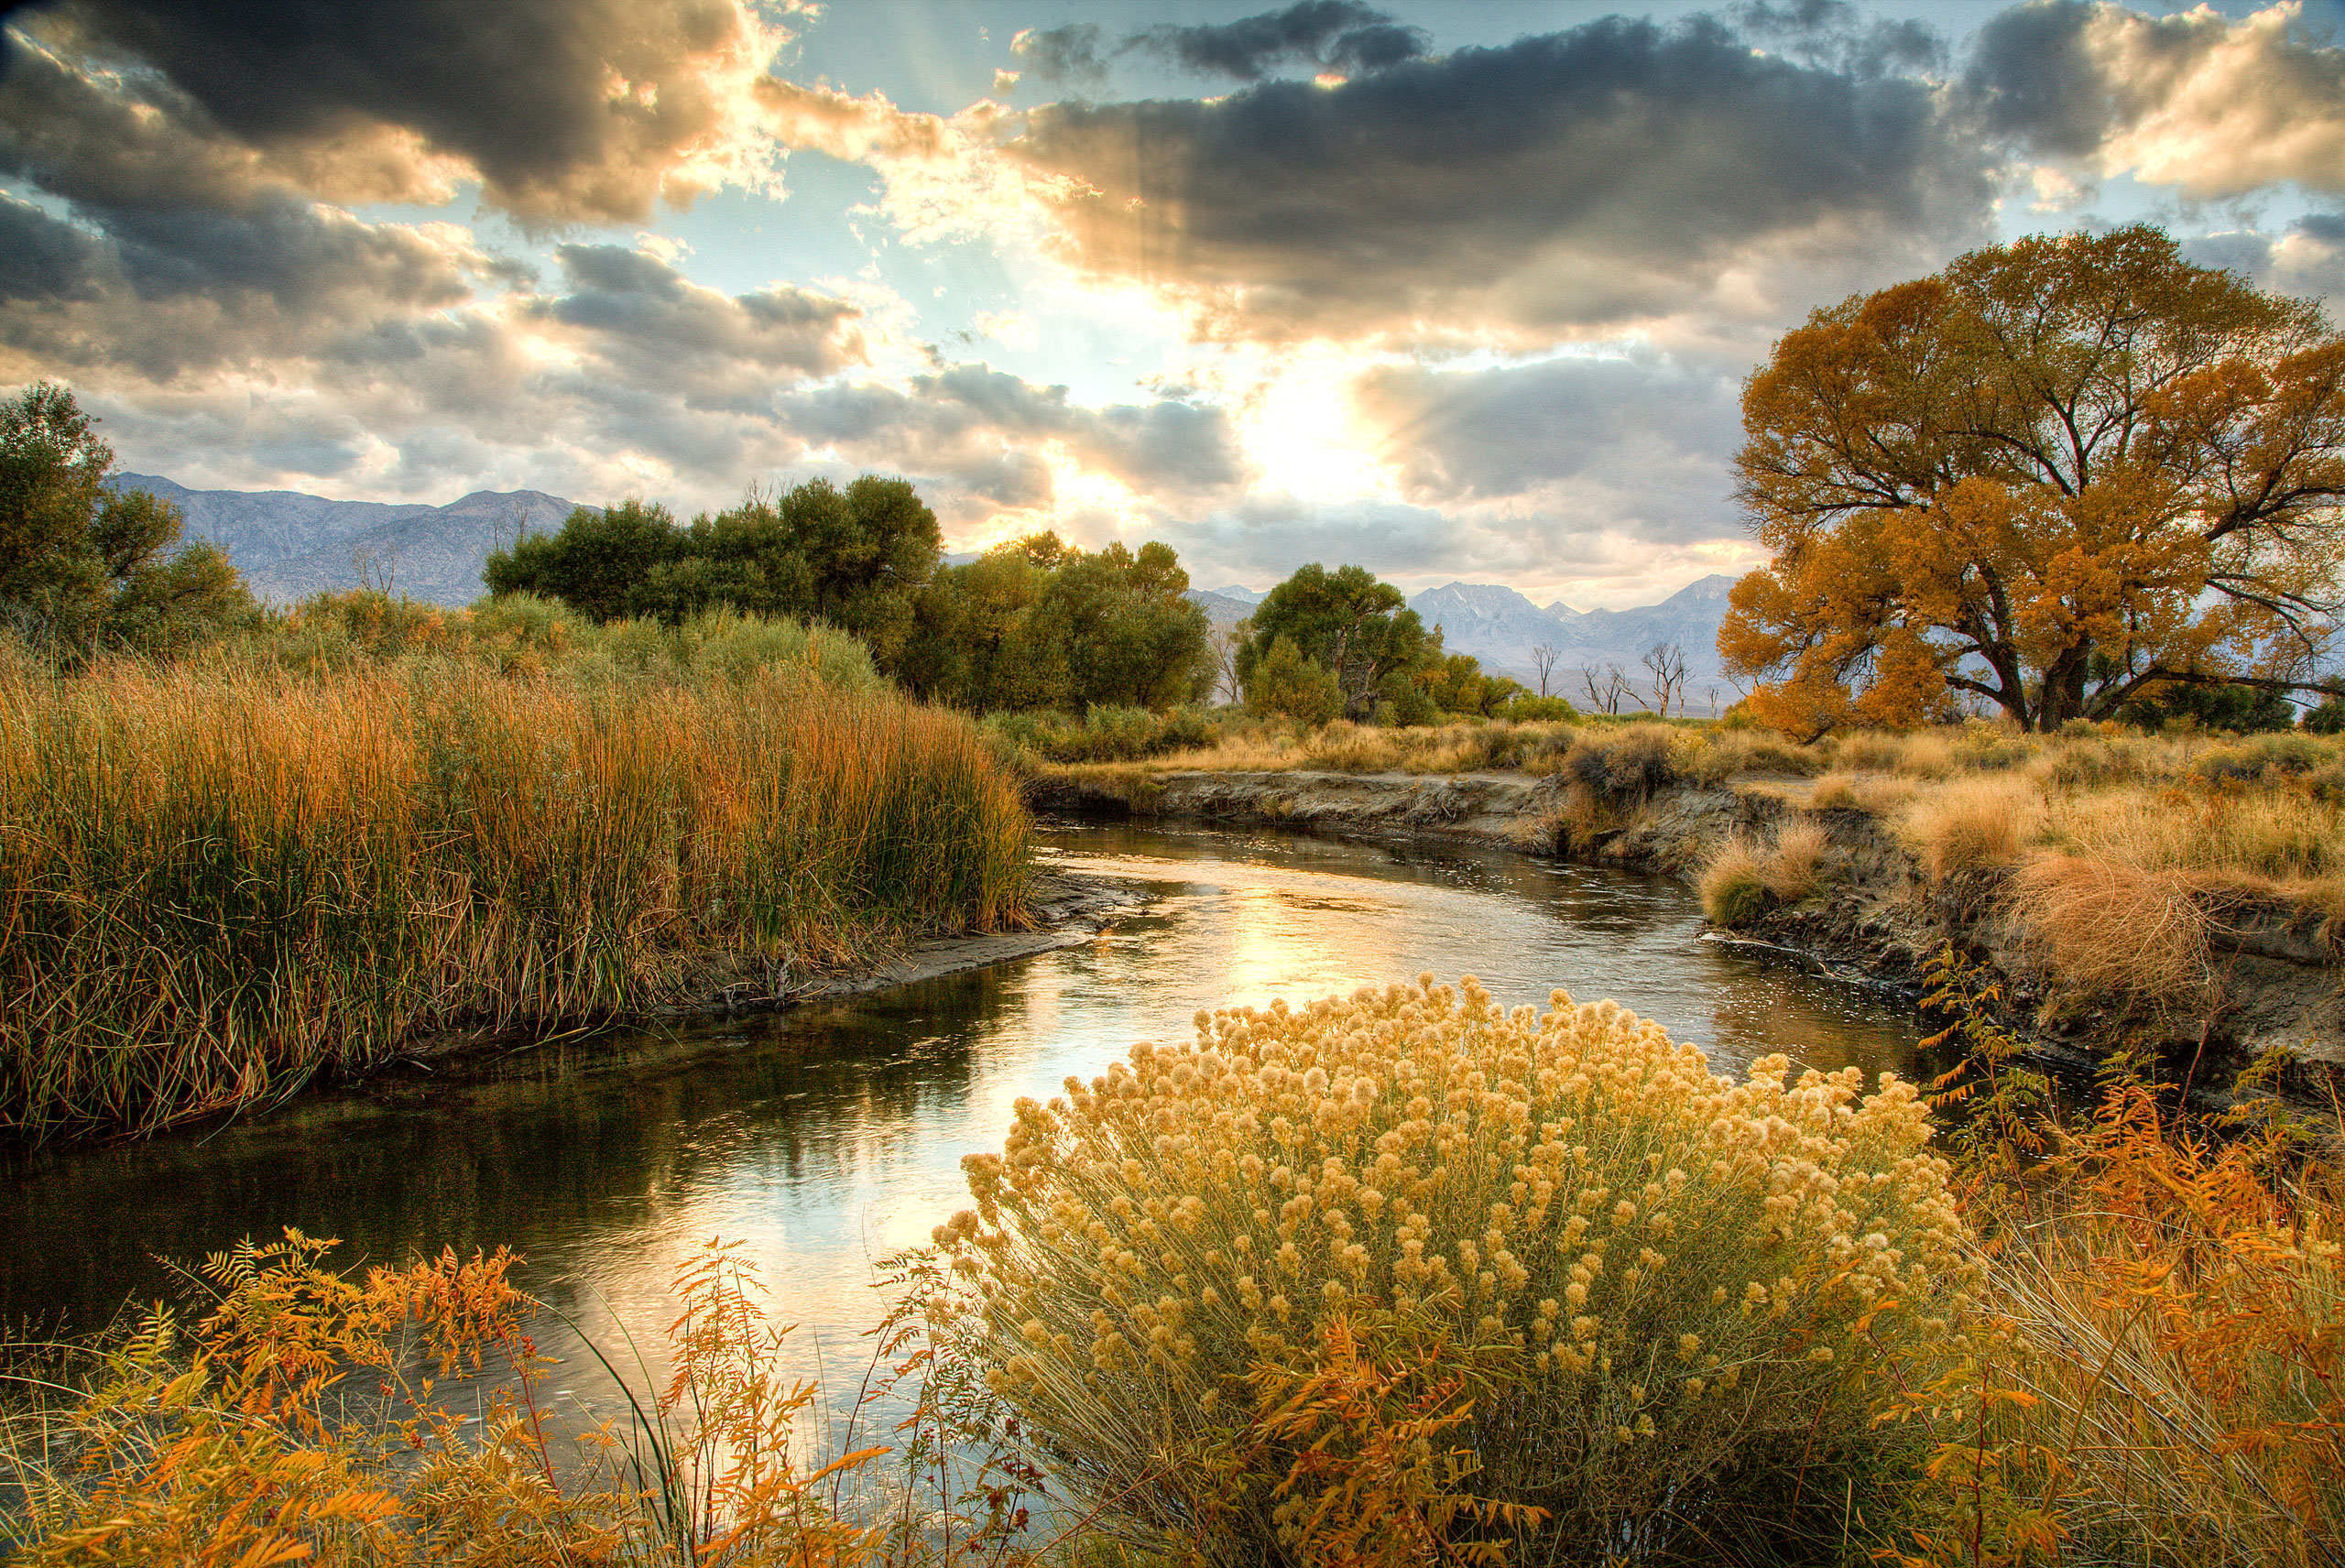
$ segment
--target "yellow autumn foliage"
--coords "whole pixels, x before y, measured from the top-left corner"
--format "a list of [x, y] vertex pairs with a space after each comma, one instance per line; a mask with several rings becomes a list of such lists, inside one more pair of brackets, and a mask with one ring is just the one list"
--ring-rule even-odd
[[1301, 1454], [1264, 1454], [1255, 1392], [1266, 1366], [1303, 1380], [1357, 1321], [1438, 1351], [1423, 1369], [1418, 1406], [1449, 1384], [1471, 1396], [1471, 1410], [1443, 1430], [1457, 1484], [1511, 1516], [1540, 1561], [1600, 1561], [1619, 1548], [1788, 1529], [1803, 1499], [1841, 1508], [1881, 1471], [1874, 1400], [1953, 1340], [1969, 1276], [1956, 1211], [1920, 1097], [1893, 1076], [1862, 1098], [1856, 1070], [1791, 1077], [1784, 1057], [1763, 1059], [1740, 1083], [1710, 1073], [1704, 1054], [1612, 1003], [1503, 1009], [1476, 981], [1436, 986], [1431, 976], [1344, 999], [1199, 1014], [1193, 1043], [1147, 1046], [1047, 1105], [1023, 1099], [1002, 1152], [965, 1161], [976, 1203], [937, 1235], [983, 1291], [996, 1388], [1041, 1438], [1063, 1478], [1130, 1528], [1172, 1542], [1210, 1538], [1248, 1561], [1289, 1561], [1312, 1500], [1295, 1489]]

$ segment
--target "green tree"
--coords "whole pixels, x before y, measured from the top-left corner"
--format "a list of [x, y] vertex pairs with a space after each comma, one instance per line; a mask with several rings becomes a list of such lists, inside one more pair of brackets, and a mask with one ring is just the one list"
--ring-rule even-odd
[[[492, 593], [525, 592], [562, 602], [601, 622], [649, 611], [644, 588], [657, 568], [675, 563], [684, 552], [684, 539], [667, 508], [631, 496], [603, 509], [577, 507], [555, 534], [525, 533], [512, 547], [488, 555], [483, 579]], [[697, 604], [675, 609], [680, 616], [703, 606]]]
[[1510, 678], [1484, 673], [1474, 657], [1462, 654], [1448, 654], [1433, 666], [1426, 685], [1429, 695], [1442, 711], [1456, 714], [1489, 717], [1512, 698], [1524, 693], [1526, 689]]
[[1762, 678], [1751, 711], [1779, 728], [1812, 735], [1845, 721], [1905, 725], [1937, 714], [1961, 691], [1991, 700], [2025, 728], [2051, 731], [2071, 717], [2105, 718], [2143, 692], [2179, 683], [2245, 683], [2278, 691], [2307, 690], [2335, 610], [2345, 495], [2345, 344], [2312, 303], [2263, 294], [2234, 275], [2189, 265], [2165, 234], [2139, 224], [2105, 234], [2029, 238], [1962, 256], [1939, 274], [1817, 310], [1746, 384], [1739, 495], [1774, 560], [1737, 584], [1718, 640], [1729, 673]]
[[1273, 588], [1249, 617], [1252, 636], [1238, 654], [1238, 675], [1250, 695], [1254, 670], [1282, 637], [1290, 639], [1300, 656], [1318, 665], [1336, 679], [1346, 715], [1358, 721], [1373, 718], [1386, 676], [1395, 670], [1414, 671], [1439, 649], [1438, 637], [1428, 634], [1399, 589], [1355, 564], [1331, 572], [1313, 562]]
[[1045, 532], [997, 547], [976, 561], [942, 571], [919, 600], [903, 661], [906, 682], [930, 698], [980, 712], [1053, 709], [1081, 713], [1096, 705], [1167, 708], [1202, 697], [1213, 678], [1209, 625], [1202, 610], [1186, 599], [1187, 577], [1171, 547], [1151, 540], [1135, 553], [1119, 544], [1085, 552]]
[[1248, 707], [1260, 715], [1287, 717], [1310, 725], [1325, 724], [1343, 713], [1343, 697], [1335, 673], [1300, 651], [1292, 637], [1282, 635], [1277, 637], [1254, 662], [1247, 681]]
[[224, 553], [210, 541], [191, 541], [165, 555], [181, 534], [184, 518], [176, 507], [145, 492], [115, 489], [115, 456], [67, 387], [38, 382], [0, 407], [0, 618], [34, 646], [77, 659], [109, 647], [165, 655], [213, 637], [253, 609], [252, 598]]
[[526, 591], [560, 600], [601, 620], [644, 614], [677, 621], [720, 604], [755, 614], [822, 621], [863, 638], [881, 669], [893, 673], [915, 627], [917, 601], [936, 571], [942, 541], [936, 519], [908, 482], [865, 474], [844, 488], [815, 479], [774, 497], [753, 492], [740, 506], [681, 528], [665, 508], [629, 498], [600, 513], [580, 507], [555, 535], [530, 535], [490, 557], [483, 579], [493, 593]]

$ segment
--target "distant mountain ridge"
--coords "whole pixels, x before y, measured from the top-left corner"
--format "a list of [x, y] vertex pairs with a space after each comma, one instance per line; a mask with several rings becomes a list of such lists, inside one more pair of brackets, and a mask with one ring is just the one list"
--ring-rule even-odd
[[480, 576], [490, 550], [510, 543], [524, 528], [551, 531], [568, 518], [578, 504], [540, 491], [476, 492], [444, 505], [338, 501], [295, 492], [198, 491], [158, 476], [124, 473], [115, 481], [117, 490], [146, 491], [180, 507], [187, 520], [186, 536], [219, 543], [258, 598], [288, 604], [315, 593], [376, 584], [415, 599], [456, 607], [470, 604], [485, 592]]

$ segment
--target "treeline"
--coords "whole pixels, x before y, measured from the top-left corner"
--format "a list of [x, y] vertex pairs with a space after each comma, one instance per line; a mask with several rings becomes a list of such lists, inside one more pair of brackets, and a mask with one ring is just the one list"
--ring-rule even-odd
[[864, 476], [841, 490], [820, 479], [682, 527], [662, 508], [630, 500], [599, 513], [581, 507], [555, 534], [530, 536], [490, 558], [485, 578], [493, 593], [527, 593], [562, 602], [599, 619], [649, 615], [672, 620], [719, 607], [830, 623], [864, 639], [880, 669], [918, 696], [975, 713], [1086, 713], [1101, 709], [1167, 710], [1224, 695], [1260, 713], [1314, 724], [1337, 719], [1397, 725], [1433, 724], [1446, 716], [1570, 717], [1571, 705], [1484, 671], [1471, 656], [1447, 652], [1394, 587], [1360, 567], [1308, 565], [1277, 586], [1234, 632], [1217, 633], [1187, 592], [1191, 583], [1173, 550], [1159, 541], [1085, 551], [1047, 532], [1000, 544], [971, 562], [943, 564], [935, 517], [903, 481]]

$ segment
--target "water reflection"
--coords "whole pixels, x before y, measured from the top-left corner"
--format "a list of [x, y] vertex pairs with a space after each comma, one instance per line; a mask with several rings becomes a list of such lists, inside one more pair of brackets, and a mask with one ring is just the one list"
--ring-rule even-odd
[[[1158, 902], [1096, 942], [846, 1003], [593, 1040], [571, 1040], [387, 1077], [254, 1120], [128, 1146], [19, 1156], [3, 1176], [14, 1200], [0, 1214], [0, 1316], [68, 1329], [100, 1324], [124, 1302], [170, 1289], [158, 1257], [187, 1258], [287, 1225], [345, 1239], [350, 1256], [395, 1260], [424, 1247], [511, 1245], [530, 1258], [526, 1282], [606, 1342], [656, 1346], [673, 1311], [665, 1288], [677, 1263], [707, 1236], [747, 1237], [764, 1264], [782, 1321], [800, 1323], [802, 1352], [861, 1370], [856, 1334], [878, 1318], [871, 1266], [963, 1204], [959, 1157], [998, 1142], [1014, 1100], [1097, 1072], [1135, 1040], [1183, 1038], [1200, 1007], [1324, 996], [1418, 974], [1477, 974], [1503, 1002], [1543, 1002], [1554, 985], [1587, 999], [1610, 996], [1704, 1046], [1723, 1069], [1782, 1049], [1806, 1065], [1903, 1067], [1917, 1033], [1911, 1018], [1859, 992], [1700, 942], [1695, 899], [1676, 882], [1485, 855], [1194, 830], [1069, 828], [1044, 835], [1047, 856], [1061, 867], [1145, 885]], [[607, 1393], [579, 1372], [579, 1392]]]

